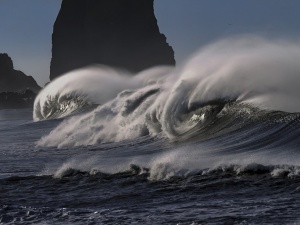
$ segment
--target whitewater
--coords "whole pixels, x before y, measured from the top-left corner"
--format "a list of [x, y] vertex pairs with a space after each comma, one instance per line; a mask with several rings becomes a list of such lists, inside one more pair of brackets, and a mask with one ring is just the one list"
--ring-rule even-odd
[[278, 40], [268, 40], [255, 36], [243, 36], [221, 40], [206, 46], [193, 55], [184, 63], [176, 67], [162, 66], [154, 67], [136, 74], [103, 65], [95, 65], [69, 72], [48, 84], [37, 96], [33, 109], [0, 110], [0, 132], [1, 148], [0, 186], [2, 193], [0, 197], [0, 223], [8, 224], [221, 224], [299, 224], [298, 210], [300, 205], [300, 138], [300, 105], [298, 100], [300, 96], [300, 43], [296, 41]]

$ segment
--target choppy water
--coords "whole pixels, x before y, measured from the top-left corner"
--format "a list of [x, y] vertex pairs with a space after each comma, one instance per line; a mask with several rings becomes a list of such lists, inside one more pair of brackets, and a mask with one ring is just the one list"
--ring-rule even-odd
[[[28, 118], [24, 120], [24, 115], [30, 115], [30, 110], [21, 110], [15, 111], [7, 110], [0, 113], [2, 117], [0, 133], [1, 142], [0, 181], [1, 193], [0, 198], [1, 206], [0, 213], [1, 223], [20, 224], [195, 224], [297, 224], [299, 218], [300, 194], [300, 168], [297, 163], [287, 164], [272, 164], [272, 158], [256, 158], [258, 162], [265, 161], [265, 163], [256, 163], [253, 156], [258, 150], [277, 142], [278, 146], [274, 148], [275, 154], [283, 155], [289, 154], [298, 158], [297, 147], [300, 143], [298, 136], [299, 130], [299, 121], [273, 124], [266, 128], [265, 124], [248, 125], [238, 129], [227, 135], [200, 142], [194, 139], [184, 145], [169, 143], [162, 138], [140, 138], [135, 140], [91, 146], [65, 148], [59, 149], [52, 147], [36, 147], [35, 142], [61, 122], [60, 120], [33, 122]], [[210, 157], [200, 154], [201, 150], [209, 147], [219, 149], [218, 153]], [[231, 163], [225, 157], [232, 154], [243, 160]], [[257, 133], [256, 138], [250, 145], [246, 144], [250, 133]], [[17, 120], [3, 119], [3, 114], [11, 116], [23, 115]], [[240, 133], [239, 139], [244, 140], [239, 148], [236, 147], [238, 133]], [[216, 161], [210, 165], [202, 166], [205, 160]], [[277, 138], [288, 132], [293, 133], [281, 140]], [[269, 140], [264, 138], [264, 134], [272, 135]], [[224, 164], [220, 157], [225, 155]], [[271, 153], [264, 157], [272, 157]], [[285, 154], [279, 152], [285, 150]]]
[[37, 97], [34, 109], [0, 110], [0, 223], [5, 224], [298, 224], [300, 201], [300, 111], [298, 82], [300, 69], [300, 49], [297, 44], [273, 42], [252, 38], [217, 43], [202, 50], [183, 66], [175, 69], [166, 67], [154, 68], [132, 77], [126, 73], [103, 67], [89, 68], [73, 72], [49, 84]]

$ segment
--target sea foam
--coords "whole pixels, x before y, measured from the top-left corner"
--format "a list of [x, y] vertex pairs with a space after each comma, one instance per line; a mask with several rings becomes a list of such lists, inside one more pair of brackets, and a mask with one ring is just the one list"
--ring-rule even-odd
[[[125, 72], [105, 67], [91, 67], [71, 72], [50, 83], [37, 97], [34, 108], [34, 117], [36, 121], [68, 115], [83, 105], [97, 104], [97, 108], [87, 113], [74, 116], [65, 120], [54, 130], [39, 141], [37, 145], [62, 147], [68, 146], [91, 145], [104, 142], [114, 142], [149, 135], [154, 136], [161, 134], [170, 139], [176, 139], [180, 136], [191, 132], [195, 127], [205, 123], [220, 113], [226, 114], [227, 107], [223, 107], [225, 103], [233, 102], [247, 105], [270, 111], [278, 110], [286, 112], [300, 112], [300, 106], [298, 102], [300, 91], [298, 87], [300, 80], [300, 46], [298, 42], [289, 42], [281, 40], [272, 41], [252, 36], [245, 36], [236, 38], [225, 39], [202, 48], [185, 63], [176, 68], [166, 67], [158, 67], [147, 70], [133, 76]], [[80, 99], [78, 108], [69, 102], [64, 102], [65, 98], [72, 103], [72, 99]], [[240, 113], [244, 113], [249, 109], [243, 108]]]

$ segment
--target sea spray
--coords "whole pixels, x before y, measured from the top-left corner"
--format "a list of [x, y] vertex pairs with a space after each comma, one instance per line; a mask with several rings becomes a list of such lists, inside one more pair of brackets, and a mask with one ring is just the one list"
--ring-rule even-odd
[[[87, 104], [103, 104], [116, 97], [118, 93], [125, 89], [137, 88], [142, 81], [130, 79], [131, 75], [127, 72], [113, 69], [102, 65], [95, 65], [78, 70], [72, 71], [56, 79], [49, 84], [40, 92], [35, 101], [34, 106], [34, 112], [33, 117], [35, 121], [54, 118], [53, 114], [57, 114], [56, 118], [66, 116], [72, 112], [70, 104], [74, 104], [73, 107], [77, 109], [86, 105]], [[69, 110], [64, 108], [68, 106]]]
[[[52, 132], [41, 139], [37, 144], [43, 146], [70, 146], [91, 145], [104, 142], [114, 142], [148, 135], [155, 136], [160, 134], [171, 140], [176, 140], [182, 136], [196, 133], [216, 133], [221, 128], [210, 130], [206, 129], [221, 116], [239, 116], [249, 118], [262, 117], [262, 112], [266, 113], [278, 110], [285, 112], [300, 112], [300, 105], [297, 100], [300, 93], [298, 86], [300, 79], [300, 46], [298, 42], [272, 41], [252, 36], [222, 40], [203, 48], [183, 65], [175, 69], [164, 67], [153, 68], [131, 77], [119, 71], [107, 68], [97, 68], [75, 71], [58, 79], [45, 88], [37, 98], [35, 105], [34, 120], [47, 119], [47, 114], [57, 115], [47, 108], [49, 96], [61, 96], [70, 95], [82, 96], [90, 102], [100, 104], [97, 108], [83, 115], [79, 115], [65, 120]], [[58, 104], [61, 98], [57, 97]]]

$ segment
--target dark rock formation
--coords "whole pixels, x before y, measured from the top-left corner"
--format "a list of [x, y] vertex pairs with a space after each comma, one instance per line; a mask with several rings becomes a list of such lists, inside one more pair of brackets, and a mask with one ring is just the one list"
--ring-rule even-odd
[[0, 92], [21, 92], [27, 90], [31, 90], [35, 92], [39, 92], [40, 88], [36, 82], [33, 78], [33, 77], [25, 75], [23, 72], [14, 69], [13, 63], [11, 58], [5, 53], [1, 53], [0, 56]]
[[175, 65], [173, 49], [167, 44], [165, 36], [160, 33], [154, 13], [153, 0], [63, 0], [60, 11], [56, 20], [52, 37], [53, 46], [52, 49], [52, 58], [50, 72], [50, 78], [51, 80], [60, 75], [71, 70], [92, 64], [98, 63], [125, 69], [133, 72], [137, 72], [156, 65]]
[[23, 108], [32, 107], [35, 97], [37, 92], [41, 89], [33, 78], [33, 77], [25, 75], [22, 71], [14, 70], [13, 63], [10, 57], [6, 53], [1, 53], [0, 56], [0, 109], [7, 108]]

